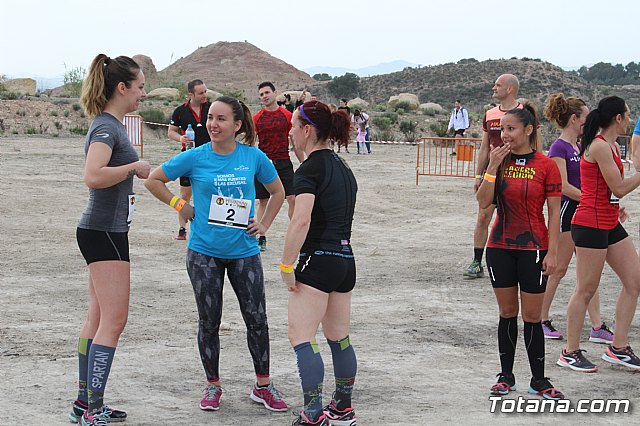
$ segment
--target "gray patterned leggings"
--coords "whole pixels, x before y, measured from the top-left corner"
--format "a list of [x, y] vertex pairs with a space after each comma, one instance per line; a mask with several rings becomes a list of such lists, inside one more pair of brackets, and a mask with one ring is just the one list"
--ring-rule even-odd
[[186, 260], [186, 266], [193, 288], [199, 315], [198, 344], [201, 359], [208, 381], [219, 380], [219, 355], [220, 351], [219, 330], [222, 315], [224, 274], [226, 270], [230, 282], [239, 302], [240, 308], [247, 330], [247, 343], [253, 360], [256, 376], [269, 377], [269, 362], [270, 352], [263, 272], [260, 255], [237, 259], [224, 259], [211, 257], [188, 249]]

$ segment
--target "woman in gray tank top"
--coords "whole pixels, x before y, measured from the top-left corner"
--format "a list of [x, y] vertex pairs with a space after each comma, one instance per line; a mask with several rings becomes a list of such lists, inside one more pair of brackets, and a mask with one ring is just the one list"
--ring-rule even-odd
[[112, 59], [100, 53], [92, 62], [82, 90], [81, 102], [88, 115], [95, 117], [84, 142], [85, 160], [84, 181], [89, 189], [89, 201], [77, 227], [78, 245], [87, 263], [89, 272], [89, 305], [86, 319], [82, 328], [78, 344], [79, 370], [78, 396], [69, 413], [70, 420], [84, 425], [105, 426], [110, 421], [121, 421], [126, 419], [127, 414], [104, 405], [103, 396], [118, 340], [127, 321], [130, 289], [130, 272], [128, 234], [135, 208], [135, 196], [133, 192], [133, 176], [146, 180], [150, 171], [149, 163], [139, 159], [128, 138], [123, 122], [125, 114], [137, 110], [140, 100], [146, 96], [144, 88], [145, 78], [137, 63], [125, 55]]

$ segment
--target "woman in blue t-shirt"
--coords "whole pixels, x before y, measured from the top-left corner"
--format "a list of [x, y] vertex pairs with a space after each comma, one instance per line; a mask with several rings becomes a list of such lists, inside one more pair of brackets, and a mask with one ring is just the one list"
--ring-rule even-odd
[[[562, 334], [552, 325], [549, 313], [551, 305], [560, 281], [565, 275], [575, 249], [575, 245], [571, 236], [571, 221], [578, 205], [581, 193], [580, 187], [580, 146], [577, 141], [582, 132], [589, 110], [585, 102], [581, 99], [573, 97], [565, 98], [561, 92], [549, 96], [544, 112], [546, 118], [555, 122], [561, 130], [559, 138], [551, 145], [548, 156], [556, 162], [563, 178], [562, 187], [560, 235], [558, 240], [557, 261], [557, 270], [548, 278], [546, 291], [542, 307], [542, 323], [545, 339], [562, 339]], [[613, 334], [602, 320], [600, 313], [599, 293], [596, 292], [588, 306], [588, 310], [592, 324], [589, 341], [607, 344], [613, 340]]]
[[[254, 146], [255, 134], [251, 113], [245, 105], [234, 98], [222, 96], [213, 103], [208, 111], [206, 127], [212, 142], [181, 153], [153, 171], [145, 185], [155, 197], [176, 209], [185, 220], [192, 220], [186, 263], [189, 276], [193, 286], [199, 315], [198, 346], [208, 383], [199, 406], [203, 410], [218, 410], [222, 392], [219, 373], [219, 328], [222, 312], [222, 294], [225, 270], [237, 297], [247, 329], [247, 339], [257, 380], [249, 397], [271, 411], [284, 411], [289, 409], [269, 379], [269, 338], [266, 309], [263, 271], [256, 235], [266, 233], [284, 201], [284, 189], [274, 167], [265, 154]], [[165, 184], [181, 176], [190, 178], [194, 202], [193, 206], [171, 193]], [[254, 177], [263, 184], [271, 195], [261, 222], [254, 221], [254, 206], [255, 194]], [[234, 140], [240, 134], [244, 134], [244, 144]]]

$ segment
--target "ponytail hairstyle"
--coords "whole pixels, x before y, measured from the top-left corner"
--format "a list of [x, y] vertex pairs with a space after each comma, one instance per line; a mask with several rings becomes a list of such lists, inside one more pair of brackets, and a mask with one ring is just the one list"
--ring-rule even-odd
[[244, 132], [243, 143], [250, 146], [254, 146], [256, 134], [252, 117], [251, 112], [245, 104], [235, 98], [227, 96], [222, 96], [216, 99], [216, 102], [221, 102], [229, 105], [232, 110], [233, 118], [236, 122], [241, 120], [242, 124], [240, 128], [235, 134], [236, 136]]
[[107, 103], [112, 97], [119, 83], [123, 82], [127, 88], [131, 88], [131, 82], [137, 79], [140, 67], [134, 60], [126, 56], [120, 56], [114, 59], [110, 58], [104, 54], [98, 54], [91, 63], [87, 77], [83, 83], [80, 101], [85, 111], [89, 116], [94, 117], [102, 113]]
[[590, 112], [587, 116], [583, 129], [582, 143], [580, 155], [583, 155], [586, 151], [600, 129], [605, 129], [609, 127], [614, 119], [620, 114], [625, 115], [627, 108], [625, 101], [621, 98], [617, 96], [610, 96], [604, 98], [598, 103], [598, 107]]
[[571, 116], [575, 114], [577, 118], [580, 117], [582, 113], [582, 107], [586, 106], [586, 104], [582, 99], [575, 97], [571, 97], [565, 98], [563, 93], [555, 93], [550, 95], [544, 109], [544, 116], [551, 121], [555, 121], [559, 128], [563, 129], [567, 126]]
[[345, 110], [338, 110], [332, 113], [327, 105], [318, 101], [309, 101], [300, 106], [298, 118], [305, 124], [309, 124], [315, 129], [316, 135], [318, 141], [326, 141], [330, 143], [333, 141], [347, 145], [349, 141], [349, 134], [351, 123], [350, 117]]

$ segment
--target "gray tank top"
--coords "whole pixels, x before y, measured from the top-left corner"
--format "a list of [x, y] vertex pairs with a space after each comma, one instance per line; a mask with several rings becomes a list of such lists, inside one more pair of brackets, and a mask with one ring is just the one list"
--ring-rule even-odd
[[[89, 189], [89, 197], [88, 204], [81, 217], [78, 227], [84, 229], [113, 232], [128, 232], [130, 224], [130, 206], [135, 200], [133, 192], [133, 176], [111, 187], [100, 189]], [[123, 124], [110, 114], [103, 112], [92, 122], [84, 143], [85, 159], [88, 152], [89, 146], [94, 143], [105, 143], [113, 150], [108, 166], [119, 166], [132, 163], [139, 160], [137, 153], [130, 143], [126, 130]]]

